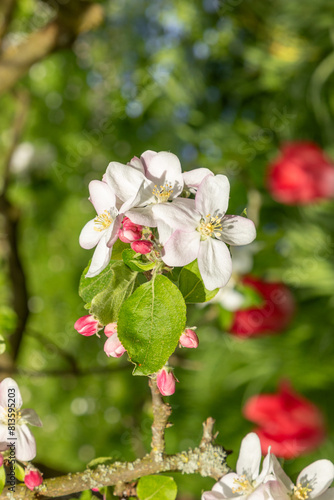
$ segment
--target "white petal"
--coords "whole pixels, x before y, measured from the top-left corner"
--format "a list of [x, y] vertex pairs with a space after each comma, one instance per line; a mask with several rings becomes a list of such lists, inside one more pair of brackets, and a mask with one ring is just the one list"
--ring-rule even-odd
[[209, 213], [211, 216], [218, 215], [223, 216], [227, 210], [229, 199], [230, 186], [227, 177], [223, 175], [215, 175], [217, 176], [208, 175], [203, 180], [198, 189], [195, 199], [196, 208], [205, 218]]
[[172, 153], [166, 152], [161, 152], [151, 157], [146, 169], [146, 177], [159, 186], [165, 184], [165, 182], [172, 184], [173, 194], [173, 198], [182, 192], [184, 184], [180, 162], [177, 156]]
[[125, 203], [129, 198], [133, 198], [137, 195], [139, 190], [142, 186], [145, 179], [144, 174], [135, 168], [116, 162], [112, 162], [107, 166], [106, 177], [107, 181], [109, 185], [115, 192], [117, 197]]
[[[258, 487], [250, 494], [247, 497], [248, 500], [274, 500], [274, 498], [271, 493], [270, 488], [266, 485], [263, 484]], [[284, 500], [281, 497], [280, 500]]]
[[236, 466], [236, 470], [239, 475], [245, 475], [250, 480], [254, 480], [258, 477], [260, 464], [262, 455], [260, 441], [258, 437], [255, 433], [249, 433], [242, 441], [240, 449], [239, 456]]
[[198, 262], [199, 270], [205, 286], [209, 290], [213, 290], [217, 288], [220, 288], [226, 285], [230, 278], [232, 273], [232, 260], [228, 248], [222, 241], [209, 238], [208, 239], [200, 242], [200, 247], [198, 257]]
[[92, 219], [84, 226], [80, 234], [79, 239], [79, 243], [82, 248], [86, 249], [90, 249], [96, 246], [100, 240], [102, 236], [102, 232], [96, 230], [95, 219]]
[[141, 160], [144, 165], [145, 171], [146, 174], [147, 172], [147, 168], [151, 161], [154, 156], [158, 154], [157, 152], [150, 150], [148, 150], [141, 154]]
[[213, 303], [217, 303], [221, 305], [225, 309], [233, 312], [239, 310], [243, 304], [245, 300], [244, 295], [232, 288], [228, 285], [220, 290], [217, 294], [213, 299], [208, 302]]
[[126, 211], [125, 215], [130, 219], [133, 223], [145, 226], [154, 227], [158, 226], [157, 225], [156, 219], [155, 219], [153, 211], [152, 212], [153, 205], [148, 205], [148, 206], [141, 208], [134, 208], [130, 210]]
[[115, 207], [116, 203], [116, 197], [114, 193], [106, 182], [99, 181], [95, 180], [91, 181], [89, 185], [90, 199], [98, 215], [102, 214], [106, 210], [110, 210], [110, 208]]
[[[15, 407], [20, 409], [22, 405], [22, 399], [20, 391], [16, 382], [11, 378], [5, 378], [0, 384], [0, 406], [6, 409], [9, 405], [8, 402], [8, 398], [14, 399]], [[12, 403], [12, 401], [9, 402]]]
[[118, 215], [114, 221], [114, 222], [108, 229], [106, 235], [106, 239], [108, 248], [111, 248], [114, 244], [118, 238], [118, 232], [121, 227], [123, 216], [121, 213], [120, 215]]
[[278, 478], [282, 483], [288, 491], [292, 491], [294, 486], [292, 481], [291, 480], [287, 475], [283, 469], [275, 455], [271, 455], [271, 471], [273, 472], [274, 476]]
[[204, 492], [202, 495], [201, 500], [222, 500], [226, 498], [220, 493], [213, 491], [207, 491], [209, 492]]
[[207, 175], [214, 175], [209, 169], [205, 168], [198, 168], [193, 170], [186, 172], [183, 173], [183, 177], [186, 187], [191, 188], [197, 190], [199, 186], [204, 179]]
[[261, 474], [259, 474], [255, 481], [255, 484], [258, 485], [262, 483], [267, 481], [270, 477], [270, 472], [272, 468], [271, 465], [272, 456], [270, 452], [270, 448], [269, 447], [268, 453], [264, 459], [263, 461]]
[[159, 221], [158, 225], [159, 239], [159, 243], [163, 246], [172, 235], [173, 231], [170, 227], [162, 221]]
[[167, 265], [180, 267], [188, 264], [196, 259], [198, 254], [200, 239], [199, 231], [187, 232], [176, 230], [173, 234], [167, 241], [164, 247], [164, 251], [162, 259]]
[[144, 165], [142, 161], [142, 160], [135, 156], [135, 157], [132, 158], [128, 164], [128, 165], [145, 174], [145, 170]]
[[181, 230], [190, 232], [195, 230], [199, 225], [201, 218], [200, 214], [195, 209], [194, 200], [182, 198], [179, 198], [170, 203], [162, 203], [154, 205], [152, 209], [157, 222], [158, 228], [160, 220], [175, 230], [179, 229]]
[[90, 267], [85, 277], [92, 277], [96, 276], [107, 266], [109, 262], [111, 257], [112, 249], [107, 246], [106, 235], [107, 234], [103, 234], [103, 235], [97, 246], [93, 255]]
[[323, 460], [319, 460], [313, 463], [302, 470], [297, 479], [296, 486], [300, 483], [304, 486], [310, 485], [308, 486], [313, 489], [309, 494], [309, 498], [313, 498], [317, 497], [326, 491], [332, 483], [334, 478], [334, 466], [332, 462], [328, 460], [324, 459]]
[[17, 425], [16, 428], [16, 434], [17, 438], [16, 445], [16, 458], [21, 461], [29, 461], [36, 457], [36, 444], [35, 439], [27, 425]]
[[241, 496], [237, 493], [233, 493], [232, 489], [237, 488], [238, 486], [235, 481], [240, 479], [237, 473], [231, 472], [233, 473], [229, 473], [224, 476], [213, 486], [212, 491], [215, 491], [219, 493], [225, 498], [228, 498], [239, 497]]
[[[8, 449], [7, 447], [8, 443], [8, 425], [6, 424], [2, 424], [1, 422], [0, 427], [0, 451], [4, 451]], [[0, 409], [1, 413], [1, 417], [3, 410], [5, 413], [5, 409], [1, 407]], [[5, 416], [6, 415], [7, 411], [6, 410]]]
[[39, 417], [36, 412], [32, 409], [25, 409], [21, 411], [21, 418], [25, 420], [28, 424], [35, 426], [40, 427], [43, 425]]
[[120, 207], [119, 212], [125, 214], [129, 210], [135, 207], [143, 207], [150, 204], [155, 203], [156, 199], [153, 194], [154, 186], [152, 183], [148, 183], [147, 179], [144, 178], [141, 183], [138, 190], [134, 195], [129, 197]]
[[244, 217], [233, 215], [225, 215], [222, 220], [222, 230], [221, 239], [226, 243], [232, 245], [246, 245], [252, 242], [256, 237], [256, 229], [254, 224], [251, 220]]

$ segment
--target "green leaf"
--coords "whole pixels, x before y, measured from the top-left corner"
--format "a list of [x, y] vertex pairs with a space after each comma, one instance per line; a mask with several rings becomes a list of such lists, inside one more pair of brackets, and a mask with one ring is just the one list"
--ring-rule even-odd
[[103, 291], [94, 296], [91, 302], [90, 313], [97, 317], [97, 318], [101, 324], [106, 325], [109, 323], [117, 321], [119, 312], [124, 300], [130, 296], [134, 290], [137, 273], [128, 268], [122, 261], [115, 261], [110, 268], [110, 275], [108, 283]]
[[112, 457], [100, 457], [90, 461], [87, 465], [87, 468], [94, 469], [95, 469], [100, 465], [109, 465], [113, 463], [114, 461]]
[[122, 260], [122, 254], [125, 249], [129, 249], [129, 244], [123, 242], [119, 239], [118, 239], [113, 246], [112, 255], [112, 259], [115, 260]]
[[133, 372], [137, 375], [148, 375], [156, 372], [162, 368], [176, 348], [179, 338], [185, 328], [186, 320], [186, 306], [182, 295], [176, 286], [166, 276], [158, 275], [148, 282], [140, 286], [123, 304], [120, 311], [118, 321], [118, 337], [127, 351], [131, 361], [138, 365]]
[[175, 500], [177, 493], [177, 486], [173, 478], [164, 476], [156, 475], [147, 476], [140, 478], [137, 487], [137, 495], [140, 500]]
[[25, 475], [25, 471], [23, 467], [18, 464], [20, 463], [16, 462], [15, 463], [15, 476], [18, 480], [19, 481], [24, 482]]
[[223, 331], [229, 331], [233, 323], [234, 319], [234, 312], [223, 309], [220, 307], [219, 313], [219, 317], [218, 317], [221, 328], [222, 326]]
[[152, 262], [143, 262], [142, 259], [142, 255], [137, 253], [130, 249], [127, 249], [122, 252], [122, 257], [125, 264], [133, 270], [139, 272], [147, 271], [153, 269], [156, 263]]
[[89, 268], [91, 261], [83, 272], [80, 280], [79, 287], [79, 294], [85, 302], [90, 303], [96, 295], [105, 289], [109, 283], [112, 277], [113, 273], [113, 265], [118, 261], [111, 260], [107, 267], [100, 273], [96, 276], [91, 278], [86, 278], [85, 276]]
[[197, 260], [193, 261], [193, 262], [182, 268], [181, 272], [180, 272], [178, 285], [186, 303], [197, 303], [206, 302], [210, 300], [217, 294], [219, 290], [218, 288], [212, 291], [207, 290], [204, 285], [202, 278], [199, 271]]
[[6, 483], [6, 475], [4, 466], [1, 466], [0, 469], [0, 494], [1, 494], [3, 490]]
[[81, 499], [79, 500], [91, 500], [92, 496], [92, 494], [91, 490], [87, 490], [82, 492], [79, 498]]

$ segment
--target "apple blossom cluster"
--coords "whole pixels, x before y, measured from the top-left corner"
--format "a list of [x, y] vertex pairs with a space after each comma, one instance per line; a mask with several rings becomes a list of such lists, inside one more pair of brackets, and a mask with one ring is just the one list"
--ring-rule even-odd
[[199, 341], [194, 329], [186, 327], [186, 303], [208, 302], [229, 281], [232, 271], [232, 260], [228, 246], [247, 245], [255, 239], [256, 231], [253, 222], [245, 217], [236, 215], [226, 215], [229, 199], [230, 186], [226, 176], [213, 174], [209, 169], [201, 168], [183, 173], [179, 159], [173, 153], [145, 151], [140, 158], [135, 157], [126, 165], [115, 162], [110, 163], [101, 181], [95, 180], [89, 183], [90, 200], [98, 214], [85, 225], [81, 232], [79, 240], [81, 246], [86, 249], [96, 248], [89, 264], [81, 279], [79, 293], [85, 301], [89, 313], [76, 321], [74, 327], [83, 336], [98, 335], [103, 328], [105, 336], [104, 350], [107, 356], [118, 358], [126, 352], [131, 362], [136, 365], [133, 374], [153, 376], [161, 393], [166, 396], [174, 393], [177, 380], [168, 362], [176, 347], [197, 348]]
[[[89, 185], [90, 199], [98, 215], [85, 225], [80, 236], [80, 245], [86, 249], [96, 248], [86, 276], [93, 277], [99, 274], [108, 264], [112, 256], [113, 246], [119, 237], [124, 242], [129, 243], [135, 252], [146, 254], [153, 252], [159, 253], [162, 261], [170, 267], [182, 267], [197, 259], [200, 272], [207, 290], [224, 287], [231, 277], [232, 265], [230, 253], [226, 245], [245, 245], [251, 243], [256, 235], [255, 227], [252, 221], [242, 216], [226, 215], [228, 205], [230, 188], [228, 178], [223, 175], [214, 175], [209, 169], [201, 168], [182, 174], [180, 161], [173, 153], [145, 151], [140, 158], [134, 157], [126, 166], [114, 161], [109, 164], [102, 181], [94, 180]], [[152, 228], [157, 228], [158, 236], [153, 233]]]
[[236, 473], [232, 472], [225, 475], [213, 486], [212, 490], [202, 494], [202, 500], [220, 500], [236, 498], [255, 500], [305, 500], [309, 499], [328, 500], [334, 500], [334, 488], [330, 488], [334, 478], [334, 466], [331, 461], [324, 459], [317, 461], [303, 469], [297, 478], [296, 484], [293, 483], [283, 470], [275, 455], [271, 454], [269, 447], [260, 472], [261, 454], [261, 447], [259, 437], [254, 433], [250, 433], [242, 440], [239, 456], [236, 467]]

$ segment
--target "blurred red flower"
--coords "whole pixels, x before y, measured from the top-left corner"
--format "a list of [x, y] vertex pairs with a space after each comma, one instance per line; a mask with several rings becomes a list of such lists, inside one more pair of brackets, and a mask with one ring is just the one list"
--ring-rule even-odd
[[285, 204], [298, 205], [311, 203], [320, 199], [329, 198], [334, 197], [334, 165], [326, 157], [323, 152], [316, 144], [309, 142], [293, 142], [285, 145], [281, 148], [281, 156], [269, 166], [267, 182], [268, 188], [273, 198], [277, 201]]
[[271, 446], [271, 450], [274, 455], [284, 458], [289, 459], [311, 451], [318, 447], [326, 437], [326, 430], [323, 415], [315, 405], [298, 394], [292, 389], [289, 383], [285, 381], [280, 384], [280, 388], [278, 394], [264, 394], [255, 396], [249, 399], [243, 409], [243, 413], [246, 418], [260, 426], [254, 430], [260, 438], [263, 455], [266, 454], [269, 446]]
[[269, 283], [253, 277], [250, 276], [243, 278], [242, 283], [254, 289], [263, 298], [263, 303], [258, 306], [236, 311], [233, 322], [230, 328], [230, 332], [239, 337], [250, 337], [279, 332], [286, 328], [291, 320], [295, 310], [295, 302], [292, 294], [288, 288], [281, 283]]

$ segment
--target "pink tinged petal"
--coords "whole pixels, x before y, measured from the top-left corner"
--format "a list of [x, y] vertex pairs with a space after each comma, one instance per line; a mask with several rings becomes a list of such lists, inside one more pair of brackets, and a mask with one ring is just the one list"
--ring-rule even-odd
[[143, 163], [145, 168], [145, 172], [147, 172], [147, 169], [150, 164], [151, 160], [158, 154], [157, 152], [150, 150], [148, 150], [141, 154], [141, 160]]
[[255, 433], [249, 433], [242, 441], [240, 449], [239, 456], [236, 466], [236, 470], [239, 475], [245, 475], [250, 480], [254, 480], [258, 477], [260, 464], [262, 455], [261, 452], [261, 446], [260, 441], [258, 437]]
[[208, 239], [201, 241], [198, 256], [198, 262], [199, 270], [205, 286], [209, 290], [213, 290], [225, 286], [228, 282], [232, 273], [232, 260], [227, 246], [221, 241], [209, 237]]
[[16, 458], [21, 461], [29, 461], [33, 459], [36, 455], [36, 444], [35, 439], [27, 425], [17, 425], [16, 428], [16, 434], [17, 438], [16, 445]]
[[92, 219], [85, 225], [81, 232], [79, 239], [79, 243], [82, 248], [86, 249], [90, 249], [96, 246], [100, 240], [102, 236], [102, 232], [96, 230], [96, 228], [95, 219]]
[[175, 393], [175, 387], [176, 379], [172, 371], [167, 370], [166, 368], [162, 368], [157, 374], [157, 386], [160, 392], [163, 396], [169, 396]]
[[236, 482], [235, 481], [240, 479], [237, 473], [231, 472], [233, 473], [229, 473], [224, 476], [213, 486], [212, 491], [214, 491], [221, 494], [223, 498], [227, 498], [238, 497], [241, 496], [237, 493], [233, 493], [233, 491], [232, 490], [238, 486]]
[[106, 236], [107, 245], [109, 249], [112, 249], [112, 247], [117, 240], [118, 239], [118, 235], [122, 222], [122, 217], [123, 217], [120, 213], [116, 218], [111, 226], [107, 229]]
[[147, 178], [159, 186], [164, 184], [166, 182], [172, 185], [173, 193], [173, 198], [179, 195], [183, 190], [183, 186], [184, 184], [181, 166], [180, 162], [177, 156], [172, 153], [164, 152], [160, 152], [151, 158], [147, 166], [146, 173]]
[[309, 498], [316, 498], [327, 490], [332, 483], [334, 479], [334, 466], [332, 462], [328, 460], [324, 459], [323, 460], [319, 460], [313, 463], [302, 470], [297, 479], [296, 484], [298, 488], [299, 483], [303, 486], [301, 487], [307, 486], [313, 490], [308, 493]]
[[187, 328], [183, 333], [180, 338], [179, 341], [180, 345], [187, 348], [197, 348], [199, 344], [199, 340], [197, 335], [195, 331], [191, 329]]
[[25, 409], [21, 411], [21, 419], [24, 419], [28, 424], [39, 427], [43, 427], [41, 426], [43, 425], [39, 417], [36, 412], [32, 409]]
[[116, 206], [116, 198], [115, 194], [106, 182], [95, 180], [91, 181], [89, 185], [90, 199], [98, 215], [102, 214], [104, 211]]
[[135, 251], [137, 253], [143, 254], [144, 255], [150, 253], [153, 247], [153, 243], [150, 241], [144, 240], [140, 240], [142, 241], [136, 241], [132, 243], [131, 244], [131, 249]]
[[142, 236], [142, 232], [140, 231], [129, 229], [124, 229], [124, 228], [119, 230], [118, 236], [121, 241], [125, 243], [129, 243], [140, 240]]
[[[247, 496], [247, 500], [275, 500], [271, 493], [269, 486], [270, 485], [265, 484], [261, 484], [263, 485], [258, 486], [254, 491]], [[279, 499], [282, 500], [284, 499]]]
[[108, 357], [111, 356], [117, 358], [121, 357], [126, 351], [126, 350], [121, 343], [118, 337], [117, 333], [113, 334], [115, 335], [110, 336], [107, 340], [104, 345], [104, 351], [107, 355]]
[[98, 244], [93, 255], [90, 267], [85, 277], [93, 277], [98, 275], [108, 264], [111, 258], [112, 248], [108, 248], [106, 238], [104, 234]]
[[275, 480], [273, 475], [273, 477], [266, 484], [269, 489], [271, 495], [274, 499], [287, 500], [291, 500], [291, 489], [288, 490], [280, 480]]
[[173, 233], [164, 246], [162, 260], [169, 266], [173, 266], [182, 267], [194, 261], [197, 257], [200, 245], [200, 235], [198, 231], [188, 232], [178, 230]]
[[105, 334], [108, 338], [116, 333], [117, 333], [117, 322], [112, 322], [114, 323], [109, 323], [109, 324], [105, 326], [104, 331]]
[[75, 322], [74, 327], [80, 334], [86, 336], [90, 336], [96, 334], [99, 330], [100, 328], [98, 320], [95, 319], [94, 316], [90, 315], [86, 315], [82, 317], [81, 317]]
[[4, 460], [3, 456], [4, 455], [0, 454], [0, 467], [2, 467]]
[[[8, 449], [7, 444], [8, 446], [8, 437], [9, 439], [8, 432], [8, 428], [7, 424], [4, 424], [0, 423], [0, 451], [7, 451]], [[7, 416], [7, 412], [4, 408], [0, 408], [0, 420], [2, 416], [6, 418]]]
[[152, 205], [149, 205], [149, 206], [141, 208], [133, 208], [130, 210], [126, 210], [126, 214], [130, 219], [132, 221], [136, 224], [138, 224], [150, 227], [156, 227], [157, 225], [156, 219], [152, 210]]
[[43, 482], [43, 478], [41, 473], [37, 470], [31, 470], [25, 475], [24, 479], [24, 482], [28, 489], [29, 489], [33, 491], [35, 487], [40, 486]]
[[246, 245], [252, 242], [256, 237], [256, 229], [254, 224], [251, 220], [244, 217], [232, 215], [225, 215], [222, 220], [222, 227], [221, 240], [228, 244], [237, 246], [240, 245]]
[[160, 221], [174, 230], [180, 230], [190, 232], [194, 231], [200, 225], [201, 216], [195, 209], [195, 205], [194, 200], [179, 198], [170, 203], [164, 203], [153, 205], [152, 210], [157, 222], [158, 230]]
[[145, 180], [144, 174], [133, 167], [116, 162], [112, 162], [107, 166], [106, 177], [107, 181], [109, 185], [115, 192], [117, 197], [124, 202], [137, 196], [138, 192], [142, 185]]
[[226, 176], [222, 175], [215, 175], [217, 176], [208, 175], [203, 180], [198, 189], [195, 199], [196, 208], [201, 214], [204, 217], [210, 214], [211, 216], [218, 215], [223, 216], [227, 210], [229, 199], [230, 184]]
[[130, 166], [143, 173], [144, 175], [145, 171], [145, 170], [143, 162], [136, 156], [132, 158], [128, 164]]
[[210, 175], [214, 175], [209, 169], [205, 168], [199, 168], [186, 172], [183, 173], [184, 184], [189, 188], [193, 188], [193, 189], [197, 190], [199, 186], [206, 176]]
[[[14, 399], [16, 408], [21, 408], [22, 404], [22, 399], [21, 394], [19, 388], [17, 384], [13, 379], [8, 377], [3, 380], [0, 384], [0, 406], [4, 408], [4, 409], [8, 407], [8, 398], [10, 397]], [[12, 394], [14, 394], [13, 396], [9, 396], [8, 391]]]

